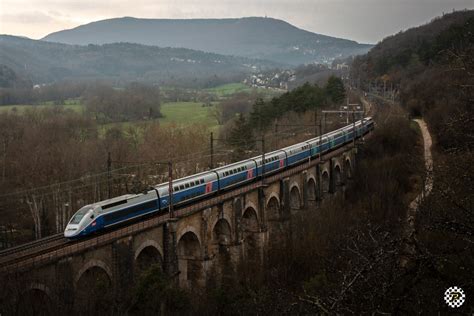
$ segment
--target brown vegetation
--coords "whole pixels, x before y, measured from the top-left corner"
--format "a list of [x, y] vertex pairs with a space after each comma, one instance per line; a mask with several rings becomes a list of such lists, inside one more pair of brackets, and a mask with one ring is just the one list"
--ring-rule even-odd
[[[56, 232], [61, 232], [65, 224], [76, 210], [86, 203], [94, 202], [125, 193], [141, 191], [146, 186], [162, 182], [166, 174], [166, 167], [153, 163], [176, 157], [175, 175], [180, 176], [207, 164], [207, 160], [200, 155], [190, 157], [189, 154], [201, 152], [207, 145], [208, 130], [203, 126], [178, 127], [170, 126], [162, 128], [156, 123], [152, 123], [123, 127], [115, 126], [102, 133], [96, 121], [71, 111], [57, 108], [53, 109], [30, 110], [20, 114], [0, 113], [0, 134], [1, 150], [0, 163], [1, 177], [0, 188], [2, 195], [0, 206], [2, 217], [1, 226], [10, 226], [19, 233], [27, 231], [23, 238], [29, 238], [34, 218], [36, 237], [44, 236]], [[111, 158], [110, 172], [107, 172], [108, 152]]]
[[[403, 249], [403, 227], [410, 195], [416, 184], [408, 180], [422, 171], [423, 165], [421, 160], [419, 138], [406, 118], [396, 115], [397, 108], [377, 114], [377, 130], [361, 149], [356, 174], [344, 193], [330, 198], [319, 207], [308, 209], [294, 215], [291, 220], [291, 230], [269, 252], [263, 269], [256, 271], [252, 267], [244, 268], [237, 278], [209, 291], [201, 301], [200, 313], [229, 314], [329, 314], [410, 313], [420, 310], [412, 308], [412, 301], [420, 299], [419, 288], [412, 288], [414, 271], [401, 268], [399, 262]], [[430, 311], [429, 303], [424, 311]]]

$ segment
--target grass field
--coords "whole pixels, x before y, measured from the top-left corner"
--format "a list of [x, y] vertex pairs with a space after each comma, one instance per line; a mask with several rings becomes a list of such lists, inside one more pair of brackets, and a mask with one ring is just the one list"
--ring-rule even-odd
[[[215, 108], [215, 104], [210, 107], [203, 107], [201, 102], [171, 102], [162, 104], [161, 111], [164, 117], [159, 119], [160, 123], [164, 125], [172, 124], [181, 125], [188, 125], [198, 123], [214, 128], [217, 126], [217, 120], [209, 113]], [[74, 104], [54, 105], [50, 104], [32, 105], [14, 105], [0, 106], [0, 113], [15, 111], [20, 114], [29, 109], [33, 109], [52, 108], [60, 105], [66, 109], [70, 109], [78, 113], [83, 113], [84, 109], [83, 105], [76, 103]], [[129, 125], [142, 122], [141, 120], [136, 122], [131, 122], [104, 124], [110, 126], [117, 124]]]
[[203, 107], [201, 102], [171, 102], [162, 104], [161, 108], [161, 112], [164, 117], [159, 119], [160, 123], [164, 125], [170, 124], [174, 123], [178, 125], [188, 125], [197, 123], [205, 125], [211, 128], [217, 127], [217, 122], [215, 118], [213, 118], [210, 112], [215, 108], [215, 104], [211, 107]]
[[239, 92], [250, 92], [255, 88], [252, 88], [242, 83], [229, 83], [212, 88], [206, 89], [207, 92], [212, 93], [219, 97], [224, 97]]
[[[196, 102], [171, 102], [162, 104], [161, 111], [164, 117], [158, 119], [160, 125], [165, 127], [168, 125], [174, 124], [178, 126], [186, 126], [194, 124], [201, 124], [207, 126], [212, 131], [217, 131], [218, 125], [216, 119], [209, 113], [215, 108], [215, 104], [211, 107], [202, 107], [202, 103]], [[142, 124], [146, 124], [152, 121], [141, 121], [119, 122], [109, 123], [101, 125], [101, 134], [104, 134], [106, 130], [114, 126], [120, 126], [125, 129], [129, 126], [139, 126]]]
[[83, 113], [84, 109], [83, 105], [82, 105], [78, 102], [70, 102], [66, 101], [65, 104], [61, 105], [54, 105], [50, 102], [46, 102], [45, 104], [33, 105], [12, 105], [0, 106], [0, 113], [9, 112], [13, 112], [15, 111], [20, 114], [29, 109], [42, 109], [47, 108], [62, 107], [65, 109], [69, 109], [74, 111], [78, 113]]

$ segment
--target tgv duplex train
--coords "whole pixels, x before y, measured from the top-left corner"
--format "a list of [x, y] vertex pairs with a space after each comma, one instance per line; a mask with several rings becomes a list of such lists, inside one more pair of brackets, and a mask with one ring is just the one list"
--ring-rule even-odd
[[[216, 193], [223, 190], [240, 186], [256, 180], [262, 176], [263, 170], [268, 175], [315, 157], [319, 154], [325, 153], [333, 150], [360, 137], [374, 129], [374, 122], [370, 116], [355, 123], [315, 138], [265, 154], [265, 161], [262, 163], [262, 155], [173, 181], [173, 205], [178, 206]], [[167, 182], [156, 186], [144, 194], [129, 194], [84, 206], [76, 212], [66, 227], [64, 234], [66, 238], [74, 239], [92, 234], [104, 229], [148, 214], [167, 211], [169, 206], [169, 186]]]

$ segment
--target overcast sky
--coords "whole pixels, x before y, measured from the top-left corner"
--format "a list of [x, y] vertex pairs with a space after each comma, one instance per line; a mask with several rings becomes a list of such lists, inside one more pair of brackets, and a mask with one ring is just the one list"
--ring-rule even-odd
[[298, 27], [317, 33], [350, 39], [366, 43], [375, 43], [387, 36], [410, 27], [425, 23], [444, 12], [450, 12], [454, 9], [474, 8], [474, 0], [198, 0], [31, 0], [0, 0], [0, 34], [21, 35], [36, 39], [41, 38], [52, 32], [107, 18], [127, 16], [150, 18], [218, 18], [252, 16], [266, 16], [282, 19]]

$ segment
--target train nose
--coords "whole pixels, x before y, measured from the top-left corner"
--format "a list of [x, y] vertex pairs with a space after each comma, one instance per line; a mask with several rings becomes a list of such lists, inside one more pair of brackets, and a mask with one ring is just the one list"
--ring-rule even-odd
[[78, 231], [78, 226], [76, 225], [68, 225], [65, 230], [64, 235], [64, 237], [69, 238], [76, 236]]

